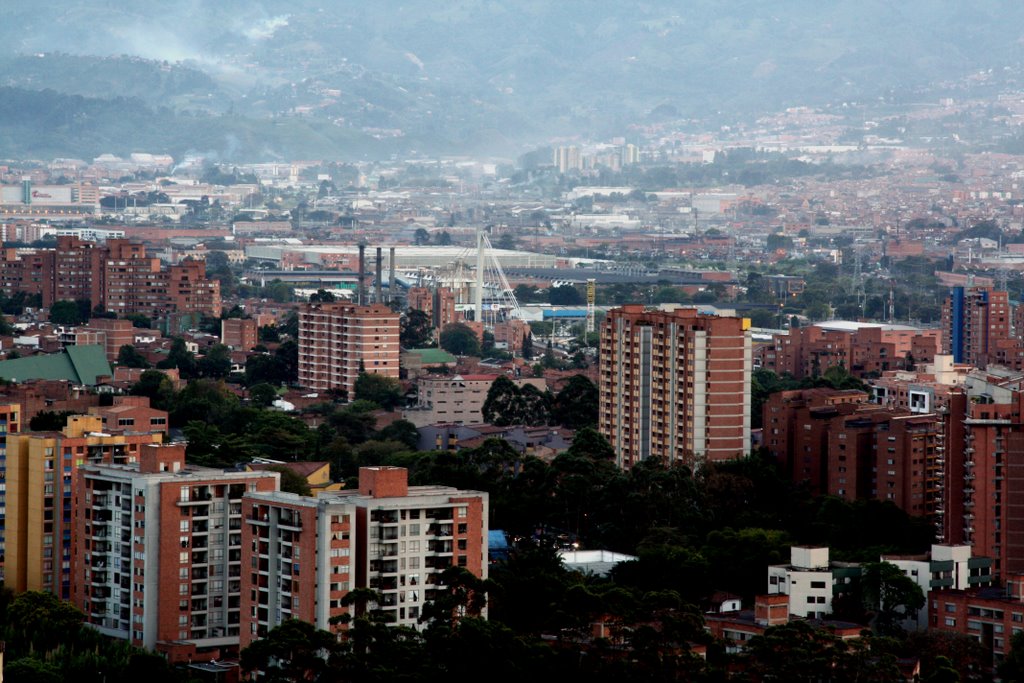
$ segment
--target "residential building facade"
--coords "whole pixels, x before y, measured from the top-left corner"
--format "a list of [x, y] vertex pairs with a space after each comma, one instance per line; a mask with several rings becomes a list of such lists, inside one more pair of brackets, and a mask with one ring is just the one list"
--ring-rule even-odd
[[285, 493], [250, 494], [245, 497], [243, 544], [254, 553], [253, 569], [243, 575], [243, 644], [262, 637], [285, 618], [298, 618], [338, 632], [344, 626], [331, 620], [350, 612], [342, 603], [346, 593], [357, 588], [368, 588], [380, 594], [380, 601], [367, 607], [379, 611], [387, 623], [420, 628], [424, 605], [443, 587], [441, 575], [449, 567], [463, 567], [478, 578], [488, 577], [488, 494], [440, 486], [408, 486], [408, 470], [395, 467], [361, 467], [358, 489], [325, 493], [314, 499]]
[[599, 429], [616, 451], [618, 465], [627, 468], [650, 457], [690, 464], [745, 456], [750, 444], [750, 377], [752, 366], [752, 346], [747, 319], [700, 314], [696, 309], [668, 307], [655, 311], [638, 304], [610, 310], [601, 327], [599, 395]]
[[310, 304], [299, 310], [298, 367], [300, 385], [319, 391], [338, 389], [352, 400], [355, 382], [361, 372], [380, 374], [398, 379], [399, 373], [399, 315], [385, 305], [356, 306], [348, 303], [331, 302]]
[[64, 599], [70, 598], [71, 556], [75, 543], [72, 521], [73, 488], [77, 470], [85, 464], [125, 464], [137, 462], [141, 445], [162, 442], [163, 432], [141, 432], [112, 435], [102, 431], [102, 417], [91, 415], [70, 416], [62, 432], [32, 432], [9, 436], [7, 445], [5, 585], [17, 592], [31, 590], [51, 592]]
[[242, 499], [245, 494], [278, 490], [279, 474], [270, 472], [231, 472], [186, 466], [184, 444], [143, 444], [137, 462], [117, 464], [87, 464], [78, 469], [72, 511], [74, 547], [71, 556], [71, 602], [85, 613], [87, 623], [108, 636], [124, 639], [134, 645], [165, 652], [172, 661], [219, 658], [227, 652], [237, 654], [240, 634], [242, 574], [250, 569], [242, 541]]

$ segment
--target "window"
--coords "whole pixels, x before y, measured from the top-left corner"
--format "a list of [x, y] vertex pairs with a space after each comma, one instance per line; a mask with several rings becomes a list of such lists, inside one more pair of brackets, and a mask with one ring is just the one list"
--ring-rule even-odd
[[816, 589], [822, 589], [826, 588], [826, 581], [811, 581], [811, 588]]
[[945, 617], [945, 625], [948, 627], [955, 627], [956, 625], [956, 619], [947, 617], [946, 619]]

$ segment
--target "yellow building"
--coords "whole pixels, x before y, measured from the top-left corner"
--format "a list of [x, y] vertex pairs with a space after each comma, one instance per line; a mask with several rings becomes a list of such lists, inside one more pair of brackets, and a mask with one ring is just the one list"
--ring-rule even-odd
[[[15, 591], [40, 590], [51, 592], [65, 599], [70, 598], [70, 568], [73, 528], [71, 520], [73, 489], [77, 468], [84, 464], [113, 464], [137, 462], [141, 443], [162, 443], [163, 432], [117, 434], [103, 433], [101, 416], [78, 415], [69, 417], [65, 428], [60, 432], [33, 432], [9, 435], [7, 446], [5, 585]], [[131, 547], [126, 543], [123, 551], [130, 561]], [[131, 500], [123, 502], [131, 512]]]
[[6, 516], [6, 447], [9, 434], [15, 434], [19, 432], [21, 423], [20, 418], [22, 413], [20, 404], [0, 404], [0, 583], [4, 578], [5, 534]]

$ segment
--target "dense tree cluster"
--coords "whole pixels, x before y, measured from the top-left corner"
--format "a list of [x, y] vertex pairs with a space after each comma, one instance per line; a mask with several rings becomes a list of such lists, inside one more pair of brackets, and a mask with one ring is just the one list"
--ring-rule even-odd
[[126, 683], [143, 680], [153, 683], [169, 683], [182, 679], [169, 666], [163, 656], [136, 648], [123, 641], [110, 639], [94, 630], [83, 626], [84, 615], [70, 604], [49, 593], [29, 591], [13, 597], [9, 590], [0, 589], [0, 640], [5, 641], [4, 676], [11, 683], [59, 683], [72, 680], [90, 683]]

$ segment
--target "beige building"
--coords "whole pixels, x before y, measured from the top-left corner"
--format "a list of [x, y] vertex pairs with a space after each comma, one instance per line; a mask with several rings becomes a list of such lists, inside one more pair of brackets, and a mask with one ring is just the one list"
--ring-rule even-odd
[[[488, 374], [447, 376], [445, 377], [421, 378], [417, 383], [419, 388], [417, 406], [403, 411], [403, 418], [411, 422], [418, 427], [439, 423], [484, 424], [482, 410], [491, 386], [499, 375]], [[546, 383], [542, 378], [512, 379], [518, 388], [530, 383], [542, 392], [546, 390]]]

